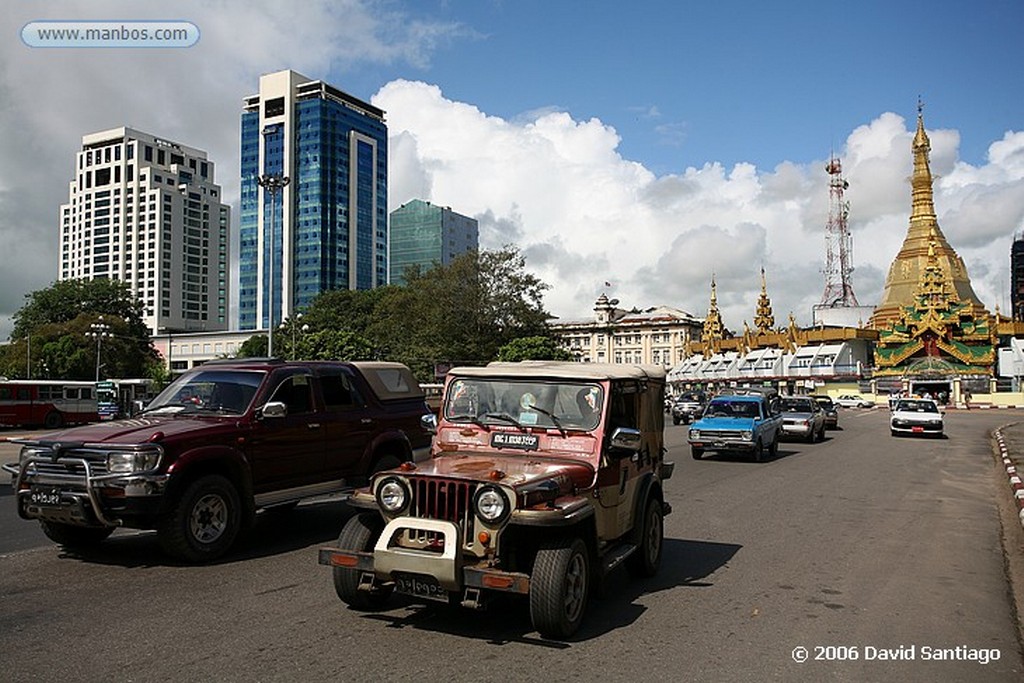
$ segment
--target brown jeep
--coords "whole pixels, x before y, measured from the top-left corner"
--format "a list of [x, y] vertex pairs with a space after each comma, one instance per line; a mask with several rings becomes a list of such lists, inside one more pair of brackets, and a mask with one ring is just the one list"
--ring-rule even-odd
[[661, 488], [674, 467], [663, 460], [663, 401], [665, 374], [661, 367], [536, 361], [456, 368], [448, 376], [430, 459], [374, 475], [370, 487], [355, 491], [349, 503], [362, 510], [343, 527], [337, 547], [320, 549], [319, 562], [333, 567], [335, 589], [342, 601], [357, 609], [379, 609], [392, 592], [480, 609], [497, 592], [527, 595], [533, 625], [543, 636], [565, 638], [573, 634], [581, 623], [592, 585], [603, 583], [615, 567], [624, 562], [631, 573], [651, 577], [659, 568], [663, 538], [663, 516], [671, 511]]

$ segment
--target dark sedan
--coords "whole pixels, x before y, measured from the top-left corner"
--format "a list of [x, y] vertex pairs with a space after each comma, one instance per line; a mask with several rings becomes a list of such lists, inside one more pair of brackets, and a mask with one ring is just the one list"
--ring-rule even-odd
[[838, 429], [838, 407], [835, 403], [832, 398], [828, 396], [815, 395], [811, 396], [821, 407], [825, 415], [825, 425], [826, 429]]

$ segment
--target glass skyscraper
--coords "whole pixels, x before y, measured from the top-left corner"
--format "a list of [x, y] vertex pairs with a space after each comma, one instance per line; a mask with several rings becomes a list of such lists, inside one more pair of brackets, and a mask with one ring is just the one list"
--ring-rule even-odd
[[[259, 94], [246, 98], [241, 119], [241, 172], [239, 282], [239, 330], [267, 329], [302, 309], [320, 292], [335, 289], [369, 289], [387, 283], [387, 130], [383, 111], [320, 81], [313, 81], [291, 70], [261, 76]], [[257, 182], [265, 174], [282, 174], [291, 180], [275, 198]], [[273, 295], [273, 322], [268, 305]]]
[[436, 265], [448, 265], [455, 256], [468, 251], [478, 250], [478, 221], [457, 213], [449, 207], [441, 207], [415, 198], [392, 212], [390, 216], [390, 283], [395, 284], [404, 284], [404, 272], [408, 266], [419, 265], [423, 272]]

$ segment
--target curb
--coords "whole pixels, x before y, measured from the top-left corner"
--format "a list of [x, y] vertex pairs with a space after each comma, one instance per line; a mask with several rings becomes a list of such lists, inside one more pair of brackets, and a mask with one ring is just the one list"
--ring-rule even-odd
[[1018, 518], [1023, 528], [1024, 526], [1024, 485], [1015, 465], [1008, 455], [1008, 451], [1005, 440], [1002, 433], [1002, 428], [994, 430], [994, 436], [999, 448], [999, 453], [1011, 488], [1018, 512]]

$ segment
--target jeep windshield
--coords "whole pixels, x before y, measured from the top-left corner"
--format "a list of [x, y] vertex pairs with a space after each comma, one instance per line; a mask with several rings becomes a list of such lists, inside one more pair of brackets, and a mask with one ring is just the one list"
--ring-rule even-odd
[[262, 371], [216, 370], [210, 369], [182, 375], [171, 384], [152, 401], [143, 413], [147, 415], [165, 415], [182, 413], [241, 414], [246, 412], [265, 376]]
[[592, 431], [599, 425], [604, 405], [604, 391], [600, 385], [586, 382], [531, 381], [483, 378], [460, 378], [452, 381], [446, 393], [443, 409], [444, 418], [452, 422], [469, 422], [488, 427], [494, 425], [510, 425], [525, 431], [531, 428]]

